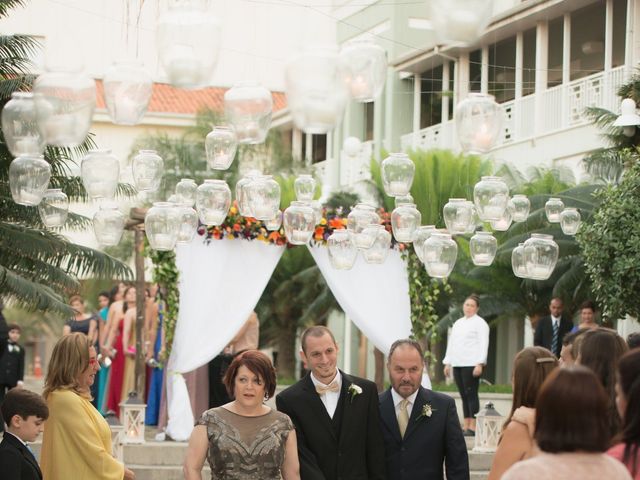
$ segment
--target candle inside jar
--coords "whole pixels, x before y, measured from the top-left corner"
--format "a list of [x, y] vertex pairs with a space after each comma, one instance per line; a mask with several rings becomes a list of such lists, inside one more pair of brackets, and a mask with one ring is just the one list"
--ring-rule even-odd
[[274, 211], [269, 205], [262, 203], [256, 205], [254, 201], [254, 204], [251, 209], [253, 213], [254, 218], [261, 220], [268, 220], [274, 218]]
[[371, 264], [379, 264], [383, 263], [387, 256], [382, 252], [378, 250], [370, 249], [363, 253], [365, 261]]
[[58, 227], [64, 224], [66, 219], [66, 215], [58, 212], [55, 212], [44, 215], [43, 222], [48, 227]]
[[160, 250], [171, 250], [175, 245], [176, 237], [168, 233], [156, 233], [153, 237], [153, 248]]
[[19, 190], [18, 198], [15, 202], [23, 205], [34, 206], [39, 204], [43, 196], [44, 192], [40, 193], [25, 189]]
[[289, 239], [290, 243], [294, 244], [298, 244], [300, 245], [305, 244], [309, 241], [311, 237], [313, 232], [309, 231], [299, 230], [293, 230]]
[[344, 256], [338, 255], [336, 256], [331, 256], [331, 263], [334, 268], [340, 270], [348, 270], [352, 268], [355, 262], [355, 258], [348, 258]]
[[500, 220], [504, 213], [505, 207], [491, 205], [485, 207], [481, 210], [482, 214], [483, 220], [491, 221], [493, 220], [495, 221]]
[[416, 229], [408, 228], [397, 228], [393, 230], [394, 236], [398, 242], [407, 243], [411, 243], [413, 238], [413, 234]]
[[406, 182], [397, 180], [389, 182], [387, 195], [394, 196], [403, 196], [407, 195], [409, 191], [409, 187]]
[[444, 262], [426, 262], [427, 271], [430, 276], [438, 278], [442, 278], [446, 277], [449, 273], [449, 264]]
[[229, 157], [230, 156], [225, 153], [218, 153], [214, 155], [214, 157], [212, 167], [212, 168], [217, 169], [224, 169], [228, 168], [229, 164], [230, 164]]
[[473, 256], [473, 261], [475, 265], [489, 265], [491, 264], [493, 260], [493, 256], [487, 253], [478, 253]]
[[218, 211], [205, 211], [202, 217], [202, 223], [209, 226], [214, 226], [221, 225], [226, 217], [226, 214]]

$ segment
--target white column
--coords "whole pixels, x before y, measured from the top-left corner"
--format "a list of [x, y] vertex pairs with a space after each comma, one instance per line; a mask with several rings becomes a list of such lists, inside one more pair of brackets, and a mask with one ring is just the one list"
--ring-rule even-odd
[[489, 65], [489, 47], [486, 45], [482, 47], [481, 54], [481, 93], [487, 94], [488, 92], [489, 68], [488, 63]]
[[442, 86], [442, 90], [443, 94], [442, 96], [441, 113], [442, 123], [448, 121], [449, 115], [449, 102], [450, 98], [448, 94], [446, 94], [450, 89], [450, 63], [448, 60], [443, 63]]
[[351, 359], [352, 329], [352, 323], [348, 316], [344, 313], [344, 347], [343, 351], [344, 359], [343, 366], [345, 373], [350, 374], [352, 370]]
[[381, 161], [380, 152], [382, 148], [383, 142], [383, 126], [382, 122], [384, 113], [383, 111], [384, 103], [383, 105], [384, 97], [381, 95], [374, 103], [374, 152], [373, 152], [375, 159], [379, 162]]
[[305, 134], [305, 148], [304, 157], [306, 166], [310, 166], [312, 163], [313, 142], [312, 135], [312, 134]]
[[516, 42], [515, 65], [515, 99], [521, 98], [523, 93], [523, 32], [521, 31], [516, 34]]
[[638, 57], [635, 39], [636, 37], [635, 33], [638, 23], [636, 17], [637, 11], [640, 9], [636, 8], [636, 0], [627, 0], [627, 5], [625, 45], [625, 82], [632, 76], [634, 66]]
[[421, 113], [421, 91], [422, 85], [421, 74], [415, 74], [414, 77], [413, 102], [413, 138], [412, 142], [414, 149], [417, 145], [417, 135], [420, 129]]
[[535, 131], [537, 135], [543, 131], [544, 112], [543, 97], [543, 92], [547, 89], [548, 77], [547, 71], [548, 67], [548, 21], [538, 21], [536, 31], [536, 54], [535, 97]]
[[466, 98], [469, 92], [469, 52], [461, 52], [459, 58], [457, 65], [457, 74], [456, 85], [458, 96], [458, 101]]
[[569, 126], [570, 107], [569, 102], [568, 85], [571, 80], [571, 17], [570, 13], [565, 13], [563, 20], [563, 42], [562, 85], [562, 97], [561, 126]]
[[294, 126], [292, 130], [292, 156], [295, 161], [303, 161], [304, 157], [304, 152], [302, 152], [302, 136], [303, 134], [301, 130]]
[[613, 37], [613, 0], [606, 0], [605, 28], [605, 37], [604, 66], [604, 70], [607, 71], [612, 68]]

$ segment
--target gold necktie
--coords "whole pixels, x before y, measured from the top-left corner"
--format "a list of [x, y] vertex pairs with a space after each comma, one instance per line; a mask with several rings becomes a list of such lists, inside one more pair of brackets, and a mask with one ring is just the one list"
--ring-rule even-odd
[[398, 423], [401, 437], [404, 437], [409, 421], [408, 408], [409, 401], [407, 399], [403, 399], [400, 403], [400, 410], [398, 414]]
[[328, 385], [316, 385], [316, 390], [319, 395], [322, 395], [328, 392], [339, 392], [340, 388], [337, 382], [333, 381]]

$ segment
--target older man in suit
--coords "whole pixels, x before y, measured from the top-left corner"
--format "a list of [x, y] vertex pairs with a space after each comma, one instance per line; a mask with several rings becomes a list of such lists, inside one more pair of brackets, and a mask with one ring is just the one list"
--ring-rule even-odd
[[387, 365], [392, 387], [379, 396], [380, 418], [386, 453], [386, 470], [388, 480], [423, 480], [444, 478], [443, 463], [446, 467], [446, 476], [448, 480], [469, 480], [469, 466], [465, 440], [460, 425], [453, 398], [424, 388], [420, 385], [423, 367], [423, 352], [419, 343], [409, 339], [396, 341], [391, 347]]

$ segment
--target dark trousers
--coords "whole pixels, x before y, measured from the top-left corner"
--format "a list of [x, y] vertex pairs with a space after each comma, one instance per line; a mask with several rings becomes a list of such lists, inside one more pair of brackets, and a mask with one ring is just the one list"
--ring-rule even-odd
[[454, 367], [453, 370], [454, 379], [460, 393], [463, 407], [464, 418], [475, 418], [474, 415], [478, 413], [480, 404], [478, 395], [479, 381], [479, 377], [473, 377], [473, 371], [474, 367]]
[[222, 379], [234, 356], [225, 354], [222, 354], [215, 357], [208, 365], [209, 375], [209, 408], [219, 407], [220, 406], [230, 402], [231, 400], [222, 381]]

